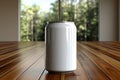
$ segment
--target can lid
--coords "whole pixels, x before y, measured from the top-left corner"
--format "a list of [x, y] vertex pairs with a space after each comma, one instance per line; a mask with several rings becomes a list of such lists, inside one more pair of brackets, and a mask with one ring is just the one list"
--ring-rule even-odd
[[51, 21], [53, 22], [48, 22], [48, 24], [59, 23], [75, 23], [72, 21]]

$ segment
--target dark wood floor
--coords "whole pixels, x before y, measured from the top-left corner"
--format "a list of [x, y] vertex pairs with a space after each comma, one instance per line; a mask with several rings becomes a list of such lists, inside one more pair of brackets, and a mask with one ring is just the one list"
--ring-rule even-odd
[[44, 42], [0, 42], [0, 80], [120, 80], [120, 42], [78, 42], [77, 47], [77, 70], [73, 72], [69, 73], [48, 73], [45, 69], [44, 64], [45, 66], [45, 46]]

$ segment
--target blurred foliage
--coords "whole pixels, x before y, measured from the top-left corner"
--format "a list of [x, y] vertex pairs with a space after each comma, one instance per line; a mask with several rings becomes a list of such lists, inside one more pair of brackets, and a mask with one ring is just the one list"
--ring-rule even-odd
[[[65, 0], [61, 0], [61, 17], [62, 21], [74, 21], [76, 25], [77, 29], [77, 40], [80, 41], [97, 41], [98, 39], [98, 18], [99, 14], [98, 13], [98, 9], [99, 1], [97, 0]], [[45, 25], [49, 22], [54, 21], [58, 21], [58, 1], [53, 2], [55, 3], [51, 3], [51, 7], [52, 6], [49, 11], [50, 12], [44, 12], [40, 10], [40, 6], [36, 5], [28, 6], [24, 4], [21, 5], [21, 40], [24, 41], [44, 41], [44, 33]]]

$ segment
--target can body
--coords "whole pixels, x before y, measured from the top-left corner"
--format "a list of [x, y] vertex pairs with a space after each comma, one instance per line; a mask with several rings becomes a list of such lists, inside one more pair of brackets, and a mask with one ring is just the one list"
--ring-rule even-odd
[[45, 36], [46, 46], [46, 70], [51, 71], [60, 71], [58, 72], [67, 71], [72, 71], [76, 69], [76, 28], [74, 24], [74, 22], [57, 22], [55, 23], [51, 23], [46, 26], [45, 32], [46, 38]]

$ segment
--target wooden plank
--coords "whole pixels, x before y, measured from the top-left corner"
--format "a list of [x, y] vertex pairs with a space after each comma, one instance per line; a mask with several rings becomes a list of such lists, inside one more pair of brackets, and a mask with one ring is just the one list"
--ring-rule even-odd
[[103, 47], [106, 48], [111, 49], [109, 50], [120, 51], [120, 44], [117, 42], [99, 42], [101, 43], [96, 43], [97, 46], [98, 44]]
[[[99, 46], [97, 43], [89, 43], [88, 41], [87, 45], [90, 45], [90, 48], [92, 46], [104, 51], [109, 52], [111, 54], [115, 55], [120, 57], [120, 52], [119, 54], [120, 49], [119, 51], [113, 50], [112, 51], [113, 47], [113, 46], [109, 49], [107, 46], [106, 48], [104, 43], [103, 47], [99, 42]], [[113, 54], [113, 53], [114, 53], [115, 54]]]
[[[99, 50], [99, 52], [90, 47], [88, 47], [83, 45], [81, 46], [87, 50], [84, 51], [89, 50], [89, 52], [90, 52], [99, 57], [103, 60], [110, 64], [120, 71], [120, 61], [117, 60], [112, 57], [110, 57], [106, 55], [105, 56], [103, 52], [102, 54]], [[112, 51], [105, 53], [107, 54], [111, 54], [111, 52]], [[115, 52], [112, 53], [113, 55], [114, 53]], [[96, 53], [97, 53], [97, 54], [96, 55]], [[115, 56], [115, 58], [116, 58], [116, 57]], [[119, 58], [120, 58], [120, 57], [119, 56]]]
[[25, 71], [24, 72], [24, 73], [20, 75], [17, 79], [18, 80], [38, 80], [45, 68], [44, 64], [45, 66], [45, 55], [42, 55], [44, 56], [40, 56], [42, 57], [29, 68]]
[[[82, 43], [87, 46], [100, 52], [104, 54], [117, 60], [120, 61], [120, 55], [119, 51], [115, 51], [111, 49], [105, 47], [105, 49], [103, 46], [95, 44], [97, 43], [90, 44], [92, 43], [84, 43], [86, 44]], [[93, 46], [93, 44], [94, 44], [94, 45]]]
[[24, 48], [25, 49], [21, 49], [14, 51], [7, 53], [9, 54], [0, 55], [0, 61], [4, 60], [15, 55], [19, 53], [20, 54], [24, 53], [23, 52], [33, 48], [35, 48], [41, 45], [32, 45], [32, 46]]
[[25, 48], [36, 44], [38, 42], [31, 43], [33, 42], [29, 43], [31, 42], [8, 42], [8, 44], [6, 44], [0, 45], [0, 55], [5, 55], [3, 54], [9, 53], [14, 51], [19, 50], [23, 48]]
[[26, 59], [25, 57], [21, 57], [20, 62], [19, 62], [10, 68], [9, 67], [9, 65], [7, 66], [8, 68], [6, 69], [7, 68], [3, 69], [3, 71], [4, 73], [5, 71], [4, 76], [1, 77], [0, 80], [7, 80], [9, 77], [9, 80], [16, 80], [18, 76], [19, 76], [27, 69], [32, 65], [34, 64], [32, 63], [35, 63], [39, 57], [43, 54], [45, 54], [41, 52], [44, 50], [44, 47], [40, 46], [42, 47], [38, 47], [34, 49], [32, 49], [26, 52], [30, 54], [26, 55]]
[[[3, 72], [8, 72], [8, 70], [6, 70], [11, 68], [18, 63], [22, 61], [23, 61], [23, 60], [28, 58], [29, 60], [29, 56], [30, 57], [35, 55], [31, 52], [33, 52], [37, 49], [32, 48], [27, 51], [21, 53], [23, 54], [20, 54], [18, 53], [19, 56], [17, 58], [13, 59], [15, 58], [11, 57], [14, 58], [10, 60], [9, 58], [9, 61], [7, 60], [4, 61], [3, 59], [4, 64], [3, 62], [3, 64], [0, 65], [0, 74], [5, 73]], [[0, 62], [2, 63], [2, 61]], [[37, 52], [37, 54], [38, 54], [38, 53]], [[21, 59], [22, 59], [22, 60], [21, 61]], [[5, 61], [6, 61], [7, 62], [5, 62]], [[12, 65], [11, 66], [11, 64], [12, 64]], [[5, 69], [4, 70], [4, 68], [5, 68]], [[4, 71], [5, 70], [7, 71]]]
[[[21, 68], [21, 67], [24, 67], [23, 70], [25, 67], [27, 68], [28, 66], [30, 66], [32, 63], [34, 63], [34, 61], [36, 60], [37, 57], [39, 57], [40, 54], [39, 53], [34, 53], [36, 49], [33, 50], [30, 50], [23, 55], [22, 56], [20, 56], [20, 58], [18, 58], [11, 62], [10, 64], [5, 65], [4, 67], [0, 68], [0, 76], [2, 76], [10, 72], [11, 71], [15, 68]], [[23, 65], [23, 66], [20, 66]], [[33, 53], [34, 53], [34, 54]], [[27, 55], [26, 54], [27, 54]], [[34, 59], [35, 58], [35, 59]], [[25, 66], [26, 65], [26, 66]], [[21, 70], [22, 71], [22, 70]]]
[[0, 48], [0, 55], [2, 55], [8, 52], [13, 51], [18, 49], [18, 44], [15, 43], [13, 44], [1, 45]]
[[[104, 57], [105, 55], [96, 51], [96, 53], [94, 49], [94, 51], [89, 48], [91, 47], [87, 47], [83, 45], [79, 44], [79, 48], [80, 47], [82, 52], [89, 58], [91, 59], [89, 60], [92, 60], [98, 67], [100, 69], [112, 80], [119, 80], [120, 73], [119, 68], [116, 67], [115, 69], [116, 64], [117, 66], [120, 66], [120, 65], [117, 64], [118, 63], [115, 64], [111, 64], [111, 61], [113, 63], [113, 59], [109, 57], [105, 56], [107, 57]], [[98, 55], [99, 53], [99, 57]]]
[[[0, 61], [0, 68], [1, 68], [6, 65], [12, 62], [16, 59], [20, 59], [22, 57], [27, 57], [25, 56], [29, 54], [30, 55], [28, 52], [28, 50], [33, 49], [37, 47], [40, 47], [36, 45], [36, 46], [29, 47], [25, 49], [19, 50], [21, 51], [17, 51], [13, 52], [15, 51], [11, 52], [8, 56], [8, 54], [4, 56], [3, 55]], [[27, 53], [27, 54], [26, 55], [26, 53]], [[25, 55], [22, 55], [23, 54]]]
[[[80, 53], [78, 57], [80, 57], [78, 59], [79, 61], [82, 65], [89, 79], [90, 80], [109, 80], [109, 78], [96, 66], [88, 57], [84, 55], [85, 54], [81, 52], [81, 55]], [[79, 48], [79, 50], [80, 50], [80, 49]]]
[[[88, 77], [83, 68], [78, 59], [77, 61], [77, 70], [74, 71], [74, 75], [75, 73], [76, 75], [75, 74], [76, 78], [75, 80], [83, 79], [84, 80], [89, 80]], [[79, 52], [78, 53], [79, 55]], [[78, 56], [78, 58], [79, 58], [79, 57]]]

